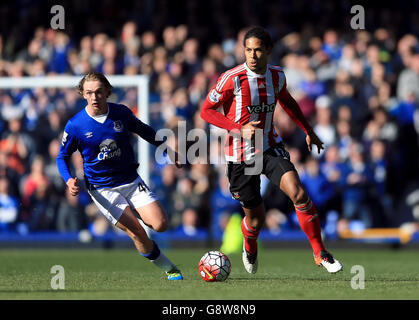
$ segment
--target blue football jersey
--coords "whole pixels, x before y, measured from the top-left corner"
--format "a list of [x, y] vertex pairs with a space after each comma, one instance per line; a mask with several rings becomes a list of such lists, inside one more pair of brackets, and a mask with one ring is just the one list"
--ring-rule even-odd
[[59, 154], [57, 157], [57, 166], [59, 171], [65, 182], [72, 177], [68, 163], [73, 152], [77, 150], [81, 153], [83, 159], [84, 173], [86, 182], [89, 188], [93, 187], [97, 189], [105, 187], [114, 187], [132, 182], [138, 177], [137, 170], [138, 166], [132, 145], [130, 143], [130, 136], [131, 132], [136, 133], [144, 139], [157, 146], [164, 142], [156, 140], [156, 133], [154, 129], [140, 121], [128, 107], [120, 104], [108, 103], [108, 114], [103, 124], [90, 116], [84, 108], [66, 123]]

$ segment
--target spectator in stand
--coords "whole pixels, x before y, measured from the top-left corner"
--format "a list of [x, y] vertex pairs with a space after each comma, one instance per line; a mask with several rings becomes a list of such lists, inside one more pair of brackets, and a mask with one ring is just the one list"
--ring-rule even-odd
[[304, 164], [302, 161], [302, 154], [299, 148], [293, 147], [289, 146], [291, 147], [287, 147], [287, 149], [290, 155], [290, 159], [294, 165], [295, 168], [298, 174], [303, 174], [304, 170]]
[[342, 49], [342, 54], [338, 62], [339, 69], [343, 70], [347, 72], [351, 72], [354, 62], [356, 58], [356, 53], [353, 44], [345, 44]]
[[[419, 153], [419, 149], [417, 129], [415, 129], [415, 114], [418, 114], [419, 106], [419, 100], [415, 100], [414, 94], [413, 92], [408, 95], [408, 97], [389, 112], [396, 119], [398, 127], [399, 138], [397, 142], [397, 146], [403, 154], [404, 170], [407, 175], [408, 181], [414, 181], [419, 178], [419, 169], [418, 165]], [[419, 53], [418, 56], [418, 64], [419, 62]]]
[[199, 215], [197, 211], [192, 209], [188, 209], [183, 212], [182, 217], [182, 223], [178, 227], [174, 229], [173, 236], [176, 237], [195, 239], [197, 238], [206, 239], [207, 235], [206, 229], [200, 227], [199, 219]]
[[182, 215], [185, 210], [191, 209], [196, 211], [200, 209], [203, 200], [201, 195], [194, 191], [194, 187], [195, 183], [194, 180], [188, 177], [182, 177], [178, 182], [176, 190], [171, 196], [171, 202], [173, 202], [173, 210], [171, 213], [171, 220], [172, 228], [175, 228], [181, 224], [182, 219]]
[[375, 110], [374, 110], [372, 115], [373, 117], [367, 124], [364, 129], [362, 136], [363, 141], [367, 143], [375, 139], [382, 139], [390, 143], [396, 142], [399, 138], [399, 128], [397, 124], [391, 119], [388, 112], [382, 107], [379, 107]]
[[185, 74], [188, 80], [189, 83], [193, 77], [196, 73], [200, 71], [201, 65], [201, 59], [200, 59], [198, 50], [199, 48], [199, 43], [197, 39], [193, 38], [189, 38], [184, 42], [183, 47], [183, 53], [185, 68]]
[[192, 103], [198, 105], [202, 100], [206, 98], [206, 91], [208, 87], [208, 79], [207, 79], [205, 74], [201, 71], [196, 74], [193, 78], [189, 86], [189, 98], [191, 102]]
[[220, 74], [220, 73], [217, 68], [217, 64], [216, 64], [215, 60], [209, 57], [205, 57], [202, 62], [202, 70], [208, 80], [208, 85], [211, 86], [215, 85], [217, 81]]
[[[391, 110], [388, 112], [393, 116], [394, 116], [397, 121], [401, 127], [406, 126], [413, 126], [414, 120], [414, 115], [415, 111], [419, 108], [419, 100], [416, 100], [414, 92], [408, 92], [404, 98]], [[419, 58], [419, 53], [418, 56]]]
[[[316, 107], [316, 123], [314, 126], [314, 131], [318, 136], [324, 143], [326, 148], [330, 145], [336, 142], [337, 139], [336, 130], [332, 122], [332, 112], [330, 108], [331, 104], [331, 99], [327, 96], [324, 95], [317, 98], [315, 103]], [[316, 151], [312, 151], [312, 155], [318, 158], [322, 156], [325, 150], [322, 150], [319, 154], [316, 149]]]
[[351, 133], [351, 126], [349, 122], [345, 120], [339, 120], [336, 125], [338, 138], [336, 142], [339, 149], [339, 156], [342, 161], [346, 161], [348, 159], [349, 153], [349, 148], [353, 140]]
[[316, 77], [316, 73], [312, 69], [308, 69], [305, 73], [305, 78], [300, 84], [300, 88], [308, 97], [310, 99], [314, 102], [319, 96], [327, 94], [326, 93], [326, 86], [323, 82], [319, 81]]
[[172, 61], [168, 63], [166, 68], [168, 72], [176, 83], [178, 87], [182, 87], [186, 88], [189, 84], [187, 79], [184, 73], [184, 66], [182, 60], [182, 58], [176, 58]]
[[72, 196], [68, 188], [65, 191], [65, 201], [64, 199], [59, 203], [56, 211], [56, 215], [55, 219], [56, 223], [55, 229], [60, 232], [74, 232], [88, 228], [87, 227], [87, 218], [84, 206], [79, 199], [79, 195], [75, 196]]
[[69, 64], [67, 59], [70, 48], [71, 49], [72, 45], [69, 37], [66, 33], [62, 32], [56, 32], [53, 38], [53, 45], [51, 55], [48, 66], [48, 72], [51, 72], [60, 74], [68, 72]]
[[62, 125], [60, 117], [56, 110], [51, 110], [48, 114], [44, 114], [38, 121], [37, 126], [35, 130], [38, 133], [35, 135], [36, 151], [37, 153], [43, 155], [48, 155], [48, 148], [51, 141], [56, 138], [61, 134], [62, 130]]
[[301, 84], [304, 80], [304, 75], [302, 71], [300, 70], [298, 62], [298, 55], [294, 53], [288, 53], [283, 59], [284, 72], [287, 76], [287, 85], [290, 89], [290, 92], [295, 92], [299, 87], [300, 89]]
[[139, 55], [143, 57], [145, 54], [153, 52], [157, 44], [156, 36], [154, 32], [148, 30], [143, 33], [142, 32], [141, 38]]
[[[22, 178], [22, 184], [23, 188], [22, 193], [22, 204], [24, 209], [23, 216], [23, 220], [28, 220], [32, 218], [31, 209], [34, 208], [34, 203], [32, 202], [33, 196], [37, 197], [38, 196], [37, 200], [43, 200], [49, 191], [50, 180], [45, 173], [45, 163], [43, 157], [40, 155], [36, 155], [31, 165], [31, 169], [29, 173], [26, 177]], [[42, 190], [37, 194], [36, 193], [38, 189]]]
[[29, 198], [29, 219], [27, 222], [30, 231], [48, 230], [55, 229], [55, 221], [57, 208], [58, 204], [57, 199], [52, 196], [49, 183], [40, 183], [34, 191]]
[[138, 71], [140, 67], [140, 58], [138, 54], [140, 46], [140, 41], [138, 37], [132, 37], [125, 45], [124, 49], [123, 64], [126, 71], [127, 66], [128, 67], [133, 67], [135, 71]]
[[229, 189], [229, 184], [228, 180], [226, 176], [221, 173], [218, 178], [218, 182], [213, 190], [212, 190], [210, 198], [211, 207], [211, 223], [210, 225], [211, 235], [216, 238], [220, 238], [232, 214], [237, 213], [242, 213], [240, 205], [237, 201], [232, 198]]
[[334, 83], [334, 94], [331, 98], [332, 100], [331, 107], [332, 111], [332, 115], [335, 117], [338, 111], [338, 108], [342, 105], [348, 106], [351, 110], [352, 115], [354, 119], [361, 119], [362, 113], [358, 106], [354, 97], [355, 94], [354, 87], [350, 82], [350, 78], [348, 73], [344, 71], [340, 71]]
[[340, 158], [338, 145], [334, 144], [328, 147], [325, 153], [324, 161], [320, 165], [320, 170], [327, 180], [332, 184], [335, 189], [338, 189], [341, 179], [343, 167], [343, 163]]
[[78, 53], [78, 57], [80, 60], [81, 61], [88, 61], [86, 62], [90, 64], [90, 59], [93, 52], [93, 44], [92, 37], [87, 35], [83, 37], [82, 37], [80, 41]]
[[315, 201], [317, 209], [321, 223], [323, 223], [330, 206], [329, 203], [335, 195], [336, 191], [333, 186], [322, 173], [319, 169], [319, 164], [317, 159], [313, 157], [309, 156], [306, 160], [305, 165], [305, 170], [301, 177], [301, 181], [304, 187], [311, 198]]
[[413, 94], [413, 100], [419, 103], [419, 52], [415, 52], [408, 60], [405, 69], [401, 73], [398, 79], [397, 86], [397, 96], [400, 100], [404, 100], [411, 94]]
[[9, 186], [8, 187], [8, 192], [13, 196], [20, 199], [20, 194], [19, 185], [21, 176], [16, 170], [9, 166], [8, 162], [8, 158], [7, 154], [3, 151], [0, 150], [0, 178], [5, 178], [8, 182]]
[[171, 212], [173, 212], [172, 202], [168, 199], [168, 195], [171, 195], [176, 189], [177, 179], [175, 167], [170, 165], [166, 165], [161, 169], [156, 169], [156, 173], [152, 177], [153, 181], [151, 185], [156, 195], [160, 200], [163, 206], [166, 210], [171, 221]]
[[13, 229], [14, 225], [17, 221], [18, 216], [19, 212], [19, 199], [9, 192], [9, 182], [7, 178], [1, 175], [0, 180], [0, 232], [9, 231]]
[[417, 51], [419, 43], [417, 37], [410, 33], [400, 38], [397, 44], [397, 52], [394, 52], [393, 59], [392, 63], [397, 74], [400, 76], [407, 66], [409, 66], [412, 55]]
[[16, 171], [21, 175], [24, 175], [26, 172], [26, 166], [28, 161], [30, 161], [34, 148], [34, 144], [32, 138], [22, 130], [22, 120], [19, 116], [19, 118], [13, 118], [9, 120], [9, 131], [5, 134], [3, 139], [0, 142], [0, 150], [8, 155], [8, 166]]
[[172, 59], [175, 55], [180, 49], [178, 46], [176, 35], [176, 28], [172, 26], [167, 26], [163, 31], [162, 35], [163, 39], [164, 46], [167, 51], [168, 55], [168, 58]]
[[90, 56], [90, 63], [93, 69], [97, 69], [99, 65], [103, 60], [103, 55], [105, 43], [107, 42], [108, 38], [108, 36], [104, 33], [98, 33], [94, 35], [92, 42], [92, 47], [93, 51]]
[[61, 143], [61, 139], [60, 141], [59, 138], [55, 138], [49, 143], [48, 148], [48, 155], [45, 161], [45, 173], [50, 181], [51, 185], [51, 191], [55, 197], [59, 198], [64, 196], [65, 192], [66, 186], [58, 171], [56, 164], [56, 157], [58, 156]]
[[343, 218], [350, 221], [356, 219], [361, 220], [366, 228], [370, 228], [374, 226], [374, 221], [372, 209], [370, 201], [370, 190], [373, 185], [373, 173], [367, 162], [364, 160], [363, 149], [361, 145], [356, 142], [352, 142], [349, 148], [349, 160], [344, 164], [341, 182], [342, 186]]
[[122, 28], [119, 40], [119, 45], [126, 48], [126, 46], [130, 44], [133, 39], [137, 39], [140, 40], [139, 36], [137, 34], [137, 24], [133, 21], [128, 21], [126, 22], [125, 22]]
[[287, 217], [284, 213], [277, 209], [274, 208], [267, 211], [266, 216], [265, 225], [265, 230], [263, 228], [261, 232], [266, 233], [265, 231], [266, 229], [268, 235], [277, 236], [285, 229], [291, 228], [290, 227], [290, 225], [287, 219]]
[[341, 58], [342, 52], [342, 47], [340, 43], [339, 44], [339, 39], [338, 35], [336, 31], [332, 29], [325, 31], [323, 39], [324, 41], [322, 49], [332, 61], [337, 61]]
[[181, 120], [187, 121], [187, 125], [192, 123], [193, 116], [197, 109], [197, 106], [192, 104], [189, 100], [187, 89], [183, 87], [177, 88], [173, 95], [173, 103], [176, 109], [176, 116]]
[[103, 50], [103, 59], [97, 68], [99, 72], [104, 72], [107, 66], [109, 66], [107, 67], [113, 66], [115, 75], [116, 74], [122, 74], [124, 66], [123, 61], [119, 56], [118, 48], [117, 46], [117, 42], [113, 39], [109, 39], [104, 43]]
[[384, 141], [380, 140], [373, 140], [370, 147], [369, 152], [369, 157], [374, 176], [375, 192], [375, 199], [379, 205], [375, 209], [377, 212], [377, 217], [380, 212], [383, 213], [382, 217], [381, 226], [388, 226], [391, 219], [391, 214], [393, 211], [393, 200], [391, 196], [388, 192], [388, 167], [386, 151], [386, 145]]
[[383, 106], [386, 110], [390, 110], [394, 108], [396, 105], [398, 101], [396, 97], [392, 96], [392, 91], [391, 86], [389, 82], [383, 82], [378, 89], [378, 95], [379, 105]]

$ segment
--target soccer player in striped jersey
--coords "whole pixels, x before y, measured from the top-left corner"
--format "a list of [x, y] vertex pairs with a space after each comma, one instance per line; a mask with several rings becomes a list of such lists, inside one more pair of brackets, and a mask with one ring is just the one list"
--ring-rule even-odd
[[[326, 268], [328, 272], [334, 273], [342, 270], [342, 265], [325, 249], [321, 236], [320, 222], [315, 207], [303, 186], [280, 137], [276, 134], [273, 122], [277, 102], [306, 134], [306, 143], [310, 152], [313, 145], [317, 146], [319, 154], [324, 145], [305, 118], [298, 104], [286, 89], [286, 78], [281, 68], [267, 63], [273, 46], [272, 40], [268, 32], [260, 27], [253, 27], [245, 34], [243, 42], [246, 62], [222, 74], [215, 85], [210, 91], [202, 107], [201, 118], [218, 127], [228, 130], [224, 151], [227, 163], [226, 173], [230, 183], [230, 191], [234, 199], [239, 200], [245, 213], [241, 226], [244, 237], [243, 262], [248, 273], [256, 273], [258, 265], [257, 256], [257, 238], [265, 220], [265, 210], [260, 191], [260, 173], [264, 174], [288, 196], [294, 204], [299, 223], [306, 235], [312, 247], [315, 263]], [[262, 155], [261, 169], [259, 174], [248, 174], [250, 166], [256, 166], [259, 155]], [[221, 106], [223, 113], [217, 111]]]
[[[134, 151], [129, 141], [131, 133], [135, 133], [153, 145], [158, 146], [164, 142], [156, 139], [156, 131], [138, 119], [129, 108], [123, 105], [106, 102], [113, 88], [104, 75], [98, 72], [90, 72], [81, 79], [78, 88], [79, 92], [87, 101], [87, 106], [67, 122], [65, 128], [59, 153], [56, 160], [58, 169], [73, 196], [77, 195], [80, 190], [78, 178], [72, 176], [69, 165], [71, 155], [77, 150], [81, 153], [83, 160], [84, 178], [88, 192], [102, 214], [113, 224], [127, 233], [131, 238], [140, 254], [148, 259], [165, 272], [169, 280], [179, 280], [183, 279], [181, 272], [160, 250], [157, 244], [149, 238], [136, 216], [140, 217], [143, 223], [158, 232], [164, 232], [168, 227], [168, 220], [165, 212], [155, 195], [137, 173], [138, 164], [135, 159]], [[182, 165], [176, 160], [178, 155], [174, 152], [168, 152], [169, 156], [178, 167]]]

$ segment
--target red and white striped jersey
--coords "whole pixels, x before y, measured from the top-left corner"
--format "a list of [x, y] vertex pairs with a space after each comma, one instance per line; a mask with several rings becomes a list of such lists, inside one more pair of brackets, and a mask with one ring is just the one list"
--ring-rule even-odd
[[[210, 91], [202, 107], [201, 115], [204, 119], [213, 124], [229, 131], [225, 143], [224, 152], [227, 161], [240, 162], [253, 158], [255, 154], [259, 152], [249, 140], [245, 140], [238, 135], [233, 133], [236, 130], [240, 130], [241, 126], [251, 121], [261, 121], [257, 126], [263, 130], [263, 152], [281, 140], [275, 131], [273, 124], [273, 116], [276, 105], [279, 100], [282, 90], [286, 90], [286, 81], [284, 73], [280, 67], [274, 66], [268, 64], [265, 75], [258, 74], [250, 70], [245, 63], [236, 67], [227, 71], [221, 75], [216, 84]], [[226, 118], [222, 123], [210, 120], [214, 119], [208, 114], [208, 110], [217, 110], [220, 106], [222, 106]]]

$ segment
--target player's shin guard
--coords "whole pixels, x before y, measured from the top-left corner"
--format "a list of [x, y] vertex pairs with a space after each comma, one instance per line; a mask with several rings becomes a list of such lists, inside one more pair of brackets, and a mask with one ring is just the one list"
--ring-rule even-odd
[[245, 216], [242, 220], [241, 225], [241, 229], [244, 236], [244, 243], [246, 251], [252, 254], [258, 253], [257, 252], [257, 239], [260, 232], [260, 230], [257, 230], [253, 228], [248, 224], [247, 219]]
[[167, 272], [171, 271], [174, 268], [176, 268], [174, 264], [161, 252], [157, 244], [153, 241], [153, 248], [151, 252], [146, 254], [140, 254], [143, 256], [150, 260], [150, 261], [158, 267]]
[[325, 250], [321, 235], [321, 228], [319, 218], [315, 207], [310, 198], [305, 204], [301, 205], [295, 206], [297, 217], [301, 228], [306, 235], [312, 247], [313, 251], [316, 256], [320, 256], [320, 251]]

